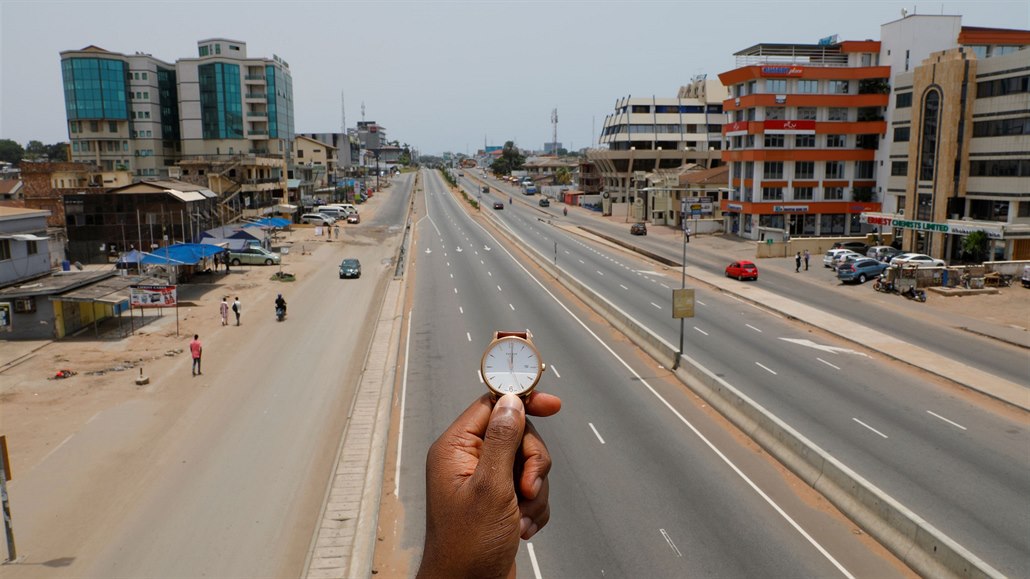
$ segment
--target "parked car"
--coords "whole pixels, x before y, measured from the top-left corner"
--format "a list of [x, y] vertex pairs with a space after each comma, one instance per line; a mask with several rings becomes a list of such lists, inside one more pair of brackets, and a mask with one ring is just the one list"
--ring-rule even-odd
[[504, 208], [504, 203], [500, 201], [495, 201], [493, 204], [493, 209], [498, 210], [503, 210]]
[[852, 242], [835, 243], [833, 247], [835, 249], [846, 249], [865, 255], [868, 250], [869, 245], [863, 242], [855, 241], [850, 241]]
[[901, 252], [897, 249], [891, 246], [880, 245], [871, 247], [866, 252], [866, 256], [882, 261], [886, 262]]
[[852, 252], [847, 249], [845, 253], [839, 254], [834, 262], [834, 269], [837, 270], [843, 265], [852, 263], [860, 259], [864, 259], [866, 257], [856, 252]]
[[1024, 288], [1030, 288], [1030, 265], [1025, 265], [1021, 277], [1021, 282]]
[[230, 250], [229, 255], [230, 263], [233, 265], [247, 264], [252, 265], [270, 265], [279, 264], [281, 260], [280, 255], [258, 246], [251, 246], [244, 249], [236, 251]]
[[643, 222], [638, 222], [631, 225], [630, 232], [633, 235], [638, 235], [647, 236], [647, 231], [646, 224]]
[[356, 224], [360, 223], [360, 216], [356, 211], [347, 216], [346, 221], [350, 224]]
[[727, 277], [734, 277], [741, 281], [747, 279], [758, 280], [758, 268], [753, 262], [746, 260], [741, 260], [733, 262], [727, 266], [725, 272]]
[[328, 215], [320, 213], [307, 213], [302, 215], [300, 219], [302, 223], [321, 225], [326, 226], [331, 225], [335, 222], [334, 218]]
[[942, 267], [946, 265], [944, 260], [933, 258], [925, 254], [911, 253], [903, 253], [889, 260], [891, 265], [914, 265], [921, 268]]
[[889, 265], [872, 258], [867, 257], [863, 257], [837, 267], [837, 278], [842, 282], [856, 281], [861, 284], [880, 275]]
[[549, 207], [550, 205], [550, 201], [547, 197], [543, 197], [538, 201], [538, 205], [541, 207]]
[[350, 278], [359, 278], [361, 274], [361, 267], [359, 259], [349, 258], [343, 260], [340, 265], [339, 272], [339, 279]]
[[851, 250], [839, 249], [832, 249], [827, 251], [824, 255], [823, 260], [824, 267], [833, 268], [835, 259], [841, 254]]

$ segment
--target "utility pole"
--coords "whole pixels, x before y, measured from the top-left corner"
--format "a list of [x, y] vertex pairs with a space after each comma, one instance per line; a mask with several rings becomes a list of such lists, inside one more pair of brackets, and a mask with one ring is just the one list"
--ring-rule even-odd
[[552, 153], [556, 158], [558, 155], [557, 135], [558, 119], [558, 114], [556, 108], [552, 110], [551, 120], [553, 129], [552, 140]]

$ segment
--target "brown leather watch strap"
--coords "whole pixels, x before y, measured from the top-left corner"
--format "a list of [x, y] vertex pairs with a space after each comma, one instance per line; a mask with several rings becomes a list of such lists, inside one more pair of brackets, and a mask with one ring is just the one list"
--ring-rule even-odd
[[495, 331], [495, 339], [499, 339], [507, 337], [516, 337], [524, 339], [530, 339], [530, 335], [528, 331]]

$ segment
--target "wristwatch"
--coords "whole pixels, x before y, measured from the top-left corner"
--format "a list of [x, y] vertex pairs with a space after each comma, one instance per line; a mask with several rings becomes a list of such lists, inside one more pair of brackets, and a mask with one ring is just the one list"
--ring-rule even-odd
[[484, 352], [481, 362], [481, 375], [488, 388], [496, 398], [508, 393], [513, 393], [524, 399], [530, 395], [539, 381], [546, 367], [542, 361], [538, 350], [532, 341], [532, 333], [527, 331], [497, 331]]

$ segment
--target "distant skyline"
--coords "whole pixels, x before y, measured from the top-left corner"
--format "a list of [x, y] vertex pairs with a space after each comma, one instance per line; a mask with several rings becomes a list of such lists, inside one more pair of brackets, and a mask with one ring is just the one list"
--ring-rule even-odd
[[605, 116], [612, 112], [616, 99], [629, 95], [671, 97], [696, 74], [716, 75], [734, 67], [734, 52], [761, 42], [806, 43], [835, 34], [842, 40], [879, 39], [880, 25], [900, 18], [903, 7], [910, 13], [962, 15], [963, 26], [1030, 29], [1030, 3], [1026, 0], [914, 2], [887, 0], [756, 1], [636, 2], [590, 1], [364, 2], [183, 1], [179, 2], [0, 0], [0, 138], [49, 144], [68, 140], [61, 77], [59, 52], [94, 45], [119, 53], [145, 52], [168, 62], [196, 56], [197, 41], [218, 36], [246, 42], [250, 57], [282, 57], [292, 68], [296, 132], [339, 132], [341, 125], [341, 92], [346, 93], [346, 123], [352, 128], [361, 118], [361, 103], [365, 104], [365, 118], [387, 127], [387, 138], [411, 145], [425, 154], [468, 153], [513, 139], [522, 148], [539, 149], [552, 140], [551, 110], [558, 109], [558, 141], [571, 151], [594, 145]]

